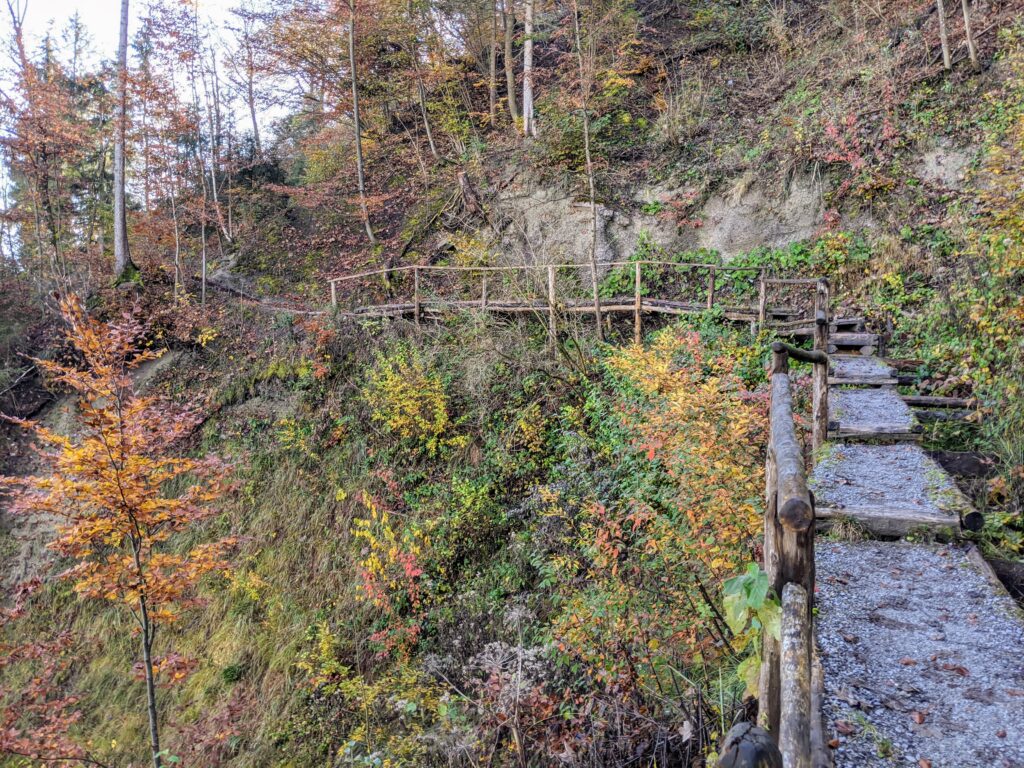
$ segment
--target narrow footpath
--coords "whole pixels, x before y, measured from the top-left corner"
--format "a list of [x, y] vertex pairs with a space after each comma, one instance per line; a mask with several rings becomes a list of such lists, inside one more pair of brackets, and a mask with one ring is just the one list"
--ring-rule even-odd
[[1024, 768], [1024, 615], [974, 548], [960, 543], [928, 543], [954, 540], [971, 505], [948, 475], [920, 448], [920, 426], [896, 390], [896, 375], [877, 354], [877, 336], [853, 333], [833, 336], [835, 347], [829, 379], [829, 442], [821, 449], [810, 482], [821, 522], [836, 532], [818, 537], [816, 548], [817, 596], [816, 638], [824, 676], [823, 717], [837, 768], [908, 766], [919, 768]]

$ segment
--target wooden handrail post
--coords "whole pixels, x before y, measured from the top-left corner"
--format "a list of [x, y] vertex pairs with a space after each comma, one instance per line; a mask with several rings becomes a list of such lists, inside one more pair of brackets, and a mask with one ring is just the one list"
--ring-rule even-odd
[[[813, 420], [812, 447], [816, 453], [827, 440], [828, 420], [828, 362], [823, 364], [815, 363], [813, 369]], [[828, 301], [828, 282], [822, 278], [816, 286], [815, 309], [814, 349], [827, 354], [829, 328]]]
[[634, 343], [638, 345], [642, 343], [642, 317], [641, 319], [642, 303], [641, 274], [641, 266], [640, 262], [635, 262], [634, 285]]
[[765, 270], [762, 269], [759, 276], [759, 293], [758, 316], [758, 326], [760, 331], [765, 326], [767, 318], [767, 286], [765, 276]]
[[548, 285], [549, 323], [549, 341], [553, 348], [557, 342], [556, 321], [556, 289], [555, 285], [556, 271], [555, 265], [548, 265], [547, 270]]
[[808, 596], [803, 586], [789, 582], [782, 590], [781, 647], [780, 667], [781, 673], [779, 747], [783, 757], [783, 765], [787, 768], [812, 768], [811, 749], [811, 621]]
[[486, 310], [488, 299], [488, 279], [486, 271], [482, 276], [481, 295], [481, 308]]
[[331, 303], [332, 307], [336, 309], [338, 305], [337, 294], [337, 287], [336, 282], [332, 280], [330, 283]]
[[[758, 695], [758, 724], [774, 734], [778, 733], [780, 714], [780, 671], [779, 667], [780, 651], [779, 641], [766, 631], [762, 636], [762, 666], [760, 671]], [[766, 486], [763, 556], [765, 571], [770, 583], [774, 586], [778, 583], [779, 565], [779, 552], [781, 533], [776, 513], [778, 494], [777, 477], [774, 451], [769, 441], [765, 470]]]
[[713, 307], [715, 299], [715, 293], [716, 271], [714, 267], [711, 267], [709, 271], [707, 305], [707, 309], [710, 311]]
[[414, 285], [414, 319], [416, 326], [420, 325], [421, 317], [420, 275], [420, 271], [418, 267], [413, 269]]

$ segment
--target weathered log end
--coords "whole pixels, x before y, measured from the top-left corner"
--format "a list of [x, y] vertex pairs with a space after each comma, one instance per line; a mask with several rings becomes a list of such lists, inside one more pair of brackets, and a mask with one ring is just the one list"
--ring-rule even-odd
[[984, 517], [980, 512], [972, 510], [961, 517], [961, 527], [965, 530], [973, 532], [980, 532], [984, 527], [985, 522]]
[[771, 734], [766, 730], [748, 722], [743, 722], [734, 726], [725, 737], [717, 764], [718, 768], [783, 768], [782, 755]]
[[778, 513], [780, 522], [784, 528], [791, 531], [800, 532], [810, 529], [814, 522], [814, 512], [812, 507], [805, 498], [794, 497], [786, 500]]

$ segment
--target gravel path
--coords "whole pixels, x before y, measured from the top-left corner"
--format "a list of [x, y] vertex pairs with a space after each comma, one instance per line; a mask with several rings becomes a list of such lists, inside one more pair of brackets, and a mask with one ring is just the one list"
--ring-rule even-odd
[[916, 427], [916, 421], [910, 409], [892, 388], [871, 388], [859, 389], [844, 387], [831, 387], [829, 393], [829, 412], [830, 421], [838, 422], [840, 431], [850, 430], [860, 433], [876, 433], [880, 434], [909, 433]]
[[846, 356], [832, 355], [832, 375], [839, 378], [862, 379], [890, 379], [893, 375], [893, 369], [880, 358], [873, 356]]
[[817, 550], [817, 634], [825, 678], [824, 717], [829, 736], [839, 741], [834, 753], [837, 768], [907, 767], [912, 768], [977, 768], [1024, 766], [1024, 622], [1014, 601], [990, 583], [968, 559], [963, 548], [875, 542], [839, 543], [819, 539]]

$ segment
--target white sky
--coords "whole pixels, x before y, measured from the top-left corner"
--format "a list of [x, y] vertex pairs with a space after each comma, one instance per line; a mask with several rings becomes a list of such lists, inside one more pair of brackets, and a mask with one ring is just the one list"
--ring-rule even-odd
[[[96, 55], [103, 59], [111, 59], [116, 55], [121, 0], [20, 0], [21, 6], [27, 8], [25, 19], [25, 31], [32, 43], [38, 42], [52, 26], [53, 31], [58, 34], [73, 15], [78, 12], [91, 37]], [[238, 0], [191, 0], [190, 4], [197, 3], [201, 14], [210, 17], [217, 26], [221, 26], [230, 8], [239, 5]], [[131, 19], [129, 29], [129, 40], [137, 28], [137, 20], [146, 8], [146, 0], [130, 0]], [[10, 21], [6, 6], [0, 5], [0, 38], [6, 40], [11, 36]]]

